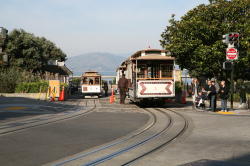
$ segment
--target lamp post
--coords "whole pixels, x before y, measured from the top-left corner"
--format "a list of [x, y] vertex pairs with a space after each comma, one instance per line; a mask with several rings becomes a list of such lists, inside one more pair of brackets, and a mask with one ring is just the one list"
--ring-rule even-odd
[[0, 54], [2, 57], [2, 59], [0, 61], [4, 62], [2, 63], [7, 63], [8, 61], [8, 56], [5, 52], [4, 54], [4, 49], [6, 38], [7, 38], [8, 30], [2, 27], [0, 27]]

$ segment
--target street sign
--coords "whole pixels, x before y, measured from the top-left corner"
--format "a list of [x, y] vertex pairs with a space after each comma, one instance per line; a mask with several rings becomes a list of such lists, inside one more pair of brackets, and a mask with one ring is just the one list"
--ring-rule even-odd
[[236, 48], [227, 48], [226, 53], [226, 59], [229, 60], [237, 60], [238, 58], [238, 52]]

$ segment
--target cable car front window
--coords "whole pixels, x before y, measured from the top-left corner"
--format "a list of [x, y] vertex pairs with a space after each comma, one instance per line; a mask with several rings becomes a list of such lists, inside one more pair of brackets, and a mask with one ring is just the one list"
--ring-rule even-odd
[[99, 77], [95, 77], [95, 84], [100, 84], [100, 78]]
[[173, 76], [173, 65], [168, 63], [166, 64], [161, 62], [160, 64], [158, 61], [153, 62], [151, 61], [150, 63], [146, 62], [140, 62], [142, 63], [138, 64], [137, 71], [137, 78], [140, 79], [152, 79], [156, 80], [166, 78], [172, 78]]
[[166, 78], [173, 77], [173, 65], [166, 64], [162, 64], [161, 67], [161, 76], [162, 78]]
[[83, 84], [88, 84], [88, 80], [85, 76], [83, 79]]

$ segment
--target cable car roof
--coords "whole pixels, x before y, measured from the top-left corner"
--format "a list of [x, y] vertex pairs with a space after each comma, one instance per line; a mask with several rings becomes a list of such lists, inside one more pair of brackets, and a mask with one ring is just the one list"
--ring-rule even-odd
[[82, 75], [85, 76], [102, 76], [97, 72], [93, 71], [89, 71], [87, 72], [86, 72]]
[[126, 68], [127, 64], [134, 60], [175, 60], [175, 57], [172, 57], [169, 51], [160, 49], [144, 49], [146, 50], [142, 50], [138, 51], [131, 56], [127, 59], [121, 63], [121, 64], [117, 69], [117, 70], [121, 70]]
[[132, 60], [173, 60], [176, 58], [169, 56], [164, 56], [156, 55], [152, 54], [154, 55], [142, 56], [136, 58], [132, 58]]

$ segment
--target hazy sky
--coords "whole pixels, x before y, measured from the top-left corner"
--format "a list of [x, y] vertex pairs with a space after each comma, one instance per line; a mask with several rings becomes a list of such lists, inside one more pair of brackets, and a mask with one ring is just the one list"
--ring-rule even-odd
[[185, 14], [187, 11], [200, 4], [209, 2], [207, 0], [0, 0], [0, 25], [10, 30], [22, 28], [28, 32], [33, 33], [37, 36], [43, 36], [52, 41], [65, 52], [68, 56], [72, 56], [90, 52], [108, 52], [118, 54], [132, 53], [140, 49], [146, 48], [149, 46], [152, 48], [161, 48], [159, 43], [160, 37], [172, 14], [176, 14], [177, 18]]

